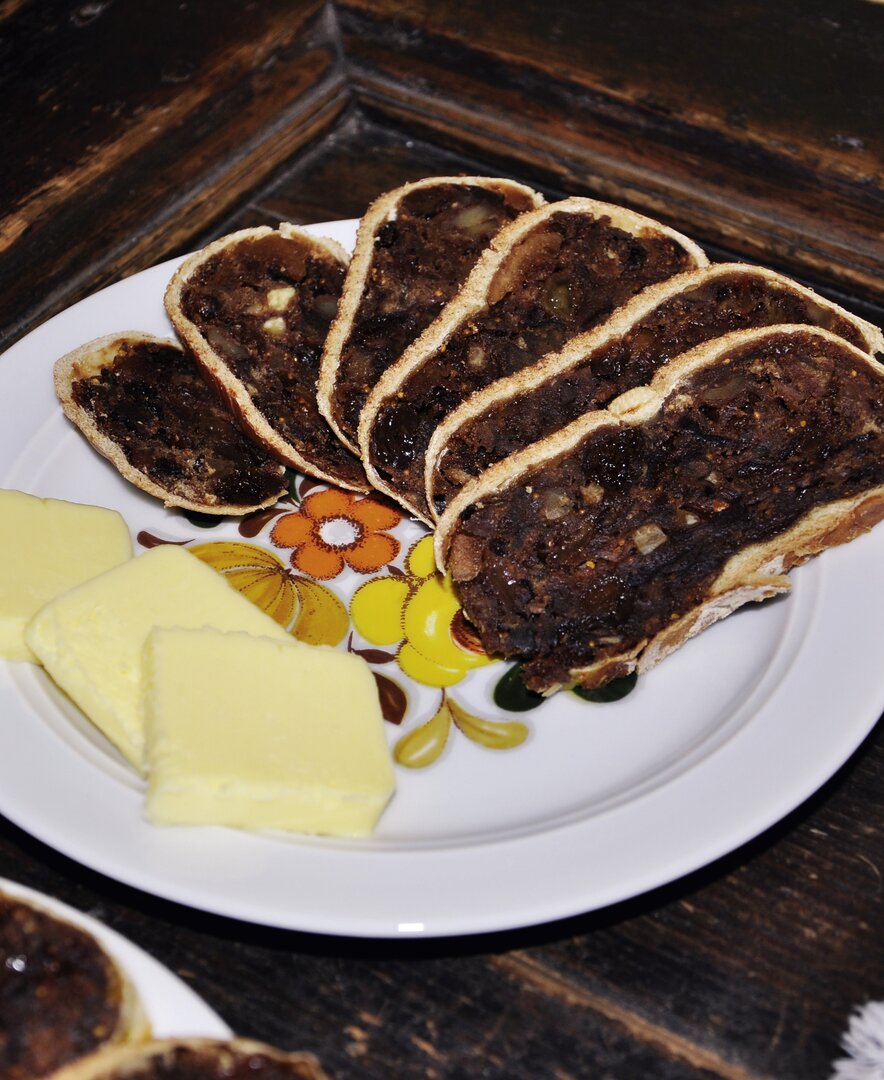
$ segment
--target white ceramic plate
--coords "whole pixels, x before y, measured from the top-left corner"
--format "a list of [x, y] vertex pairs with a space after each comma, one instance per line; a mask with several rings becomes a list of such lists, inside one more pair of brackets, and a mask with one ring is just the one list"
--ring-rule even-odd
[[[639, 894], [704, 865], [754, 837], [806, 799], [843, 763], [871, 730], [884, 703], [884, 672], [879, 653], [884, 634], [884, 527], [795, 571], [792, 597], [738, 613], [691, 642], [640, 682], [634, 694], [615, 704], [591, 705], [562, 694], [527, 714], [504, 713], [490, 697], [504, 669], [498, 664], [473, 671], [445, 693], [480, 721], [471, 738], [452, 726], [442, 754], [426, 769], [397, 769], [398, 791], [372, 839], [358, 842], [148, 826], [141, 816], [142, 783], [40, 671], [27, 665], [0, 664], [0, 810], [23, 828], [73, 858], [128, 884], [198, 908], [281, 927], [359, 936], [445, 935], [513, 928], [579, 913]], [[132, 527], [171, 540], [242, 540], [234, 521], [204, 532], [128, 486], [66, 422], [53, 396], [50, 371], [56, 357], [98, 335], [130, 329], [169, 334], [161, 296], [175, 264], [169, 262], [114, 285], [49, 321], [0, 357], [0, 486], [118, 508]], [[408, 712], [401, 727], [388, 726], [392, 745], [432, 718], [443, 691], [409, 683], [393, 660], [376, 668], [408, 690]], [[515, 750], [495, 751], [482, 744], [481, 723], [525, 722], [529, 738]], [[399, 570], [422, 529], [405, 521], [397, 529]], [[344, 603], [364, 578], [349, 572], [327, 584]], [[343, 222], [314, 229], [351, 245], [355, 223]], [[267, 528], [253, 543], [269, 545]]]
[[150, 1023], [153, 1038], [191, 1037], [230, 1038], [231, 1031], [214, 1011], [182, 981], [164, 966], [124, 937], [97, 920], [49, 896], [0, 877], [0, 891], [30, 902], [93, 935], [127, 974], [139, 996]]

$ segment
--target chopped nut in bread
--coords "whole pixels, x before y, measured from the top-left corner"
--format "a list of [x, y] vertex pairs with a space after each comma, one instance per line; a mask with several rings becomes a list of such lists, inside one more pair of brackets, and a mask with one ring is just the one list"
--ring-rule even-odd
[[433, 177], [405, 185], [377, 198], [361, 219], [355, 251], [348, 270], [338, 314], [326, 341], [319, 383], [319, 406], [346, 445], [356, 452], [359, 416], [367, 396], [382, 374], [420, 334], [456, 292], [493, 236], [518, 214], [541, 205], [544, 199], [527, 187], [499, 177], [459, 177]]
[[[498, 463], [464, 488], [441, 518], [436, 540], [438, 560], [450, 570], [465, 612], [477, 627], [487, 652], [523, 660], [527, 686], [545, 694], [572, 683], [592, 688], [635, 670], [645, 671], [694, 634], [743, 604], [789, 590], [788, 570], [826, 548], [852, 539], [884, 517], [884, 365], [826, 330], [794, 325], [735, 332], [699, 346], [660, 369], [649, 387], [636, 388], [544, 440]], [[551, 492], [567, 511], [550, 517], [545, 511]], [[580, 496], [586, 487], [603, 495], [588, 502]]]
[[337, 243], [284, 223], [276, 231], [266, 227], [242, 230], [214, 242], [182, 263], [166, 290], [165, 306], [175, 329], [211, 379], [220, 388], [253, 438], [278, 460], [302, 472], [346, 488], [363, 491], [370, 489], [360, 461], [336, 436], [318, 409], [316, 389], [323, 346], [337, 308], [348, 260], [346, 252]]
[[367, 399], [360, 418], [359, 443], [371, 482], [425, 520], [432, 520], [425, 490], [425, 456], [435, 427], [472, 393], [529, 365], [576, 334], [593, 327], [643, 287], [707, 262], [701, 250], [689, 239], [653, 220], [612, 205], [575, 197], [521, 215], [494, 237], [462, 288], [419, 339], [386, 371]]

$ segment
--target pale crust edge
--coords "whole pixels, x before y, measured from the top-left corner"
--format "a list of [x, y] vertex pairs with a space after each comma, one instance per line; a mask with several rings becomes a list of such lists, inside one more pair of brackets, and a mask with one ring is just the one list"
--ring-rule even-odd
[[[226, 248], [248, 239], [256, 239], [278, 232], [267, 225], [238, 231], [218, 239], [187, 258], [173, 276], [165, 292], [164, 301], [166, 311], [179, 337], [226, 399], [230, 408], [252, 434], [253, 438], [278, 460], [298, 470], [337, 486], [364, 493], [371, 490], [368, 483], [357, 485], [338, 476], [329, 469], [327, 463], [318, 464], [307, 458], [278, 433], [254, 404], [243, 383], [209, 344], [194, 323], [185, 316], [181, 304], [181, 294], [188, 279], [201, 264]], [[314, 236], [299, 227], [282, 222], [278, 231], [283, 237], [301, 240], [316, 251], [328, 256], [346, 268], [348, 258], [345, 249], [334, 240]], [[335, 432], [329, 431], [329, 437], [336, 440]]]
[[[845, 543], [868, 531], [884, 517], [884, 485], [814, 509], [784, 533], [766, 542], [752, 545], [733, 555], [711, 585], [709, 599], [682, 616], [670, 626], [628, 652], [604, 658], [596, 664], [570, 670], [573, 682], [591, 686], [636, 671], [645, 672], [690, 638], [747, 602], [765, 599], [792, 587], [784, 572], [828, 548]], [[678, 357], [658, 371], [650, 385], [625, 392], [606, 408], [586, 415], [565, 428], [493, 466], [461, 491], [441, 517], [433, 543], [438, 567], [443, 574], [453, 532], [465, 508], [518, 482], [524, 473], [569, 451], [588, 435], [602, 427], [641, 424], [652, 418], [681, 379], [725, 357], [727, 353], [773, 333], [807, 333], [838, 344], [856, 363], [868, 365], [884, 377], [884, 367], [872, 357], [828, 331], [795, 323], [732, 333], [703, 344]], [[542, 692], [551, 695], [566, 684], [554, 684]]]
[[499, 189], [505, 193], [525, 195], [536, 207], [544, 204], [544, 197], [527, 186], [505, 178], [486, 176], [435, 176], [408, 183], [381, 195], [369, 205], [359, 224], [355, 246], [349, 265], [337, 314], [328, 334], [323, 352], [318, 383], [317, 399], [321, 412], [342, 442], [356, 455], [360, 455], [358, 444], [343, 430], [335, 410], [334, 394], [342, 350], [349, 336], [371, 266], [375, 237], [379, 228], [392, 218], [400, 202], [414, 190], [443, 185], [475, 186]]
[[266, 1056], [284, 1065], [288, 1064], [299, 1071], [309, 1069], [313, 1080], [330, 1080], [314, 1055], [304, 1052], [286, 1052], [254, 1040], [239, 1038], [227, 1040], [196, 1038], [175, 1038], [144, 1042], [128, 1046], [112, 1047], [89, 1055], [51, 1074], [46, 1080], [122, 1080], [154, 1056], [168, 1052], [178, 1047], [187, 1047], [201, 1053], [212, 1054], [230, 1049], [244, 1056], [258, 1054]]
[[515, 245], [540, 222], [556, 213], [583, 213], [597, 218], [607, 216], [612, 225], [636, 236], [646, 229], [669, 237], [681, 245], [693, 258], [697, 267], [708, 266], [708, 258], [694, 241], [658, 221], [617, 205], [580, 197], [575, 197], [544, 205], [536, 210], [524, 213], [497, 233], [476, 264], [461, 289], [423, 333], [383, 375], [369, 396], [360, 416], [359, 445], [366, 472], [372, 485], [404, 506], [413, 514], [431, 526], [433, 522], [423, 507], [416, 507], [384, 483], [374, 466], [370, 454], [372, 428], [386, 401], [396, 396], [401, 385], [435, 353], [457, 327], [484, 306], [488, 289], [498, 268]]
[[116, 443], [101, 432], [88, 413], [75, 403], [71, 395], [72, 384], [75, 379], [93, 376], [112, 363], [121, 345], [128, 342], [166, 345], [181, 351], [178, 342], [139, 332], [129, 332], [106, 335], [80, 346], [55, 362], [53, 373], [55, 390], [65, 414], [98, 453], [106, 458], [125, 479], [141, 490], [158, 499], [166, 506], [214, 515], [239, 516], [274, 505], [286, 491], [284, 468], [280, 467], [280, 490], [261, 503], [246, 505], [209, 504], [180, 496], [170, 492], [130, 464]]
[[884, 365], [838, 336], [822, 329], [801, 324], [783, 324], [733, 332], [703, 343], [673, 359], [656, 373], [650, 384], [629, 390], [617, 397], [605, 408], [589, 412], [558, 431], [496, 463], [464, 487], [441, 516], [435, 531], [435, 549], [437, 565], [443, 573], [451, 533], [464, 510], [473, 503], [498, 493], [517, 481], [523, 473], [569, 451], [584, 438], [598, 428], [620, 423], [641, 424], [659, 411], [666, 397], [680, 380], [713, 363], [730, 351], [749, 345], [771, 334], [808, 334], [838, 345], [858, 363], [871, 366], [877, 374], [884, 374]]
[[570, 340], [562, 350], [544, 355], [537, 362], [474, 393], [442, 421], [435, 431], [428, 447], [425, 468], [426, 500], [435, 521], [440, 520], [435, 511], [435, 482], [446, 443], [466, 424], [498, 404], [532, 392], [549, 379], [561, 375], [578, 366], [585, 356], [627, 333], [631, 327], [678, 293], [692, 289], [722, 276], [738, 273], [759, 277], [782, 289], [787, 290], [830, 310], [850, 322], [865, 339], [866, 350], [870, 355], [884, 350], [884, 334], [879, 328], [851, 313], [805, 286], [775, 271], [745, 263], [719, 263], [688, 271], [647, 287], [614, 312], [603, 324]]
[[[773, 540], [747, 548], [730, 559], [711, 587], [711, 594], [706, 602], [690, 611], [633, 651], [607, 658], [597, 664], [570, 670], [571, 684], [593, 686], [612, 677], [620, 677], [635, 671], [642, 675], [691, 638], [748, 602], [759, 601], [790, 590], [791, 583], [784, 573], [825, 550], [851, 541], [869, 530], [884, 518], [884, 485], [854, 497], [816, 508], [789, 530]], [[548, 694], [563, 687], [557, 685], [543, 692]]]

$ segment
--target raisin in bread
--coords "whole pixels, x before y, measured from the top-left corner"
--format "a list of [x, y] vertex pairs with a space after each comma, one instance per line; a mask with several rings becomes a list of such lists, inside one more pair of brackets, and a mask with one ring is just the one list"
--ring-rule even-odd
[[789, 590], [788, 570], [827, 548], [854, 538], [884, 517], [884, 365], [828, 331], [804, 326], [780, 326], [732, 333], [695, 348], [659, 370], [649, 386], [633, 389], [564, 429], [491, 467], [456, 496], [440, 522], [436, 538], [437, 561], [449, 570], [465, 612], [490, 653], [523, 660], [527, 685], [545, 694], [575, 683], [590, 688], [634, 671], [645, 672], [683, 642], [743, 604]]

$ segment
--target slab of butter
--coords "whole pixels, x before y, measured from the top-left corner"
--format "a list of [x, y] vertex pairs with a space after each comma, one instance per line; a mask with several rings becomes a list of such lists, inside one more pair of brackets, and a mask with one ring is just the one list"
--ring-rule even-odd
[[24, 638], [25, 627], [32, 616], [52, 598], [131, 558], [133, 553], [130, 533], [122, 517], [116, 512], [99, 507], [41, 498], [11, 490], [0, 490], [0, 655], [9, 659], [38, 662]]
[[309, 647], [241, 634], [202, 630], [157, 629], [151, 633], [146, 650], [148, 789], [146, 807], [147, 818], [158, 824], [215, 824], [254, 829], [282, 829], [329, 835], [361, 836], [371, 832], [394, 790], [394, 775], [375, 681], [364, 659], [322, 646]]
[[26, 641], [53, 679], [137, 768], [142, 769], [144, 741], [143, 654], [146, 638], [154, 626], [200, 627], [206, 625], [223, 630], [241, 630], [290, 642], [290, 636], [276, 622], [237, 592], [217, 572], [178, 546], [164, 545], [152, 549], [52, 600], [31, 620], [26, 630]]

